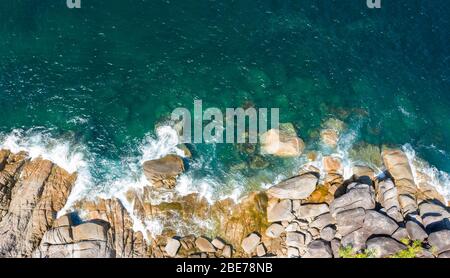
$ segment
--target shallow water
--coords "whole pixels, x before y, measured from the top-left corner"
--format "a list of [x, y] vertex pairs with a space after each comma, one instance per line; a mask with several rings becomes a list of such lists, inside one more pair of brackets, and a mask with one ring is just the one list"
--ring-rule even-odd
[[[281, 122], [292, 122], [310, 149], [316, 148], [320, 126], [329, 118], [342, 119], [348, 126], [347, 134], [353, 134], [351, 143], [362, 141], [377, 145], [397, 145], [410, 144], [417, 154], [439, 169], [450, 173], [450, 5], [440, 0], [420, 1], [384, 1], [381, 10], [368, 10], [364, 0], [336, 1], [268, 1], [182, 1], [82, 0], [81, 10], [67, 10], [64, 1], [2, 0], [0, 6], [0, 101], [2, 109], [0, 128], [2, 145], [36, 151], [36, 155], [45, 153], [71, 168], [83, 170], [84, 186], [103, 192], [119, 190], [126, 184], [140, 182], [139, 165], [143, 158], [155, 158], [162, 145], [168, 152], [175, 151], [174, 143], [156, 136], [155, 126], [165, 120], [175, 107], [193, 108], [193, 99], [202, 99], [205, 107], [241, 107], [250, 103], [257, 107], [280, 107]], [[187, 182], [206, 192], [205, 187], [217, 188], [232, 195], [274, 182], [281, 176], [292, 174], [303, 159], [269, 159], [272, 165], [266, 170], [236, 169], [249, 158], [231, 145], [212, 145], [200, 144], [194, 146], [194, 159]], [[192, 190], [182, 186], [180, 190]]]

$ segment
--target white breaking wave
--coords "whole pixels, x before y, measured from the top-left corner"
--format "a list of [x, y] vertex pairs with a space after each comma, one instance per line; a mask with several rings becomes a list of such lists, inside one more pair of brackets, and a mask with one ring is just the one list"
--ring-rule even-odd
[[416, 152], [410, 144], [405, 144], [402, 148], [407, 156], [412, 169], [413, 174], [416, 184], [419, 184], [420, 179], [418, 174], [420, 173], [427, 178], [427, 182], [435, 188], [438, 192], [440, 194], [445, 197], [446, 201], [450, 200], [450, 176], [448, 173], [439, 170], [435, 167], [430, 165], [425, 161], [421, 159], [416, 156]]

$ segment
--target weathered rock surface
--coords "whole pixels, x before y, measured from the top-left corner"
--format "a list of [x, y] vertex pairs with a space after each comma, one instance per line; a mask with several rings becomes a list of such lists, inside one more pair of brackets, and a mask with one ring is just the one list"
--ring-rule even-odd
[[56, 213], [63, 207], [74, 183], [76, 178], [76, 174], [71, 174], [49, 161], [38, 158], [32, 160], [28, 159], [24, 153], [16, 154], [12, 154], [3, 150], [1, 157], [2, 170], [0, 172], [0, 257], [29, 257], [34, 249], [39, 245], [39, 243], [46, 231], [50, 229], [56, 217]]
[[312, 173], [307, 173], [302, 175], [301, 175], [287, 179], [276, 185], [270, 188], [267, 193], [275, 198], [282, 199], [304, 199], [310, 196], [312, 192], [316, 189], [316, 186], [318, 182], [318, 179], [316, 175]]
[[181, 174], [184, 170], [184, 163], [182, 158], [176, 155], [168, 155], [164, 157], [159, 159], [147, 161], [142, 165], [144, 173], [147, 178], [154, 186], [159, 187], [173, 188], [176, 184], [176, 180], [177, 176]]
[[367, 248], [373, 252], [375, 257], [382, 258], [390, 256], [395, 254], [401, 251], [402, 250], [407, 249], [405, 245], [391, 238], [387, 237], [377, 237], [371, 239], [367, 241]]

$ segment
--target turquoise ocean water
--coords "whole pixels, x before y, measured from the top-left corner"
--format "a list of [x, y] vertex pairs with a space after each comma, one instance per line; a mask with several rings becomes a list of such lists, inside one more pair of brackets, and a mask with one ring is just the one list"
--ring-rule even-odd
[[[450, 2], [437, 0], [409, 0], [383, 1], [383, 9], [369, 10], [364, 0], [335, 1], [323, 0], [218, 0], [214, 1], [200, 0], [82, 0], [82, 8], [71, 10], [65, 7], [65, 0], [2, 0], [0, 4], [0, 133], [3, 146], [22, 147], [37, 154], [45, 153], [68, 168], [81, 171], [92, 187], [108, 191], [113, 184], [118, 187], [137, 178], [138, 165], [145, 158], [152, 158], [171, 150], [170, 132], [155, 134], [155, 126], [162, 124], [174, 108], [185, 107], [192, 109], [194, 99], [202, 99], [204, 107], [279, 107], [281, 121], [293, 123], [310, 150], [316, 146], [321, 125], [330, 117], [345, 121], [352, 142], [365, 142], [376, 145], [410, 145], [420, 157], [444, 172], [450, 172]], [[201, 187], [255, 187], [257, 183], [273, 183], [279, 174], [290, 175], [300, 161], [268, 159], [270, 166], [262, 170], [239, 167], [250, 158], [233, 145], [199, 145], [191, 146], [194, 155], [189, 179]]]

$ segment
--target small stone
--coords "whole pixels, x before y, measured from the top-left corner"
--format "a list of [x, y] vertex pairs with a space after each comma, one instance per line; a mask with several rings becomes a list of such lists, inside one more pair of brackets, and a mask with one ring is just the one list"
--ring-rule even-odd
[[216, 238], [211, 242], [214, 247], [220, 250], [221, 250], [225, 247], [225, 243], [220, 239], [218, 238]]
[[213, 246], [209, 240], [203, 237], [200, 237], [195, 240], [196, 247], [202, 252], [211, 253], [212, 253], [216, 251], [215, 247]]
[[253, 253], [260, 242], [261, 239], [260, 236], [255, 233], [252, 233], [242, 241], [242, 245], [241, 246], [246, 253], [250, 255], [251, 254]]
[[320, 233], [320, 236], [323, 240], [328, 241], [332, 241], [330, 240], [334, 239], [336, 233], [336, 229], [332, 226], [328, 226], [324, 228], [323, 228]]
[[178, 252], [179, 248], [180, 248], [181, 244], [179, 240], [173, 238], [169, 238], [165, 247], [165, 250], [169, 257], [175, 257]]
[[262, 257], [266, 255], [266, 249], [263, 243], [262, 243], [258, 245], [256, 249], [256, 252], [258, 257]]
[[286, 235], [286, 245], [293, 247], [295, 247], [298, 249], [300, 249], [305, 246], [305, 235], [301, 233], [297, 232], [288, 232]]
[[222, 251], [222, 256], [225, 258], [231, 258], [232, 256], [232, 249], [230, 245], [225, 245]]

